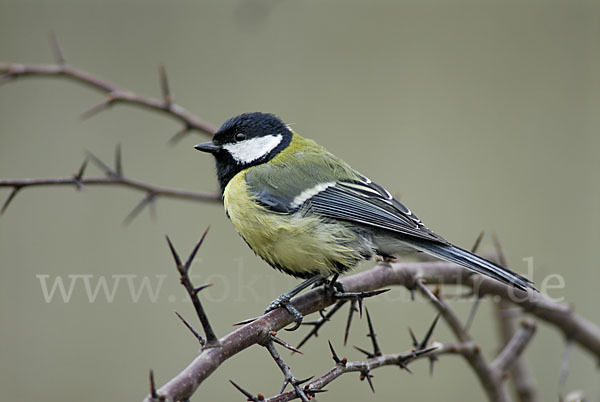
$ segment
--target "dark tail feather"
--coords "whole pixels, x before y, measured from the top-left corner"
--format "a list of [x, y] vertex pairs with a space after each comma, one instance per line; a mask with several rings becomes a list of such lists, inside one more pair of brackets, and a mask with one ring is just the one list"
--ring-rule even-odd
[[425, 241], [422, 242], [418, 241], [418, 248], [441, 259], [456, 263], [476, 272], [523, 290], [530, 288], [537, 291], [530, 280], [520, 275], [483, 258], [468, 251], [452, 245]]

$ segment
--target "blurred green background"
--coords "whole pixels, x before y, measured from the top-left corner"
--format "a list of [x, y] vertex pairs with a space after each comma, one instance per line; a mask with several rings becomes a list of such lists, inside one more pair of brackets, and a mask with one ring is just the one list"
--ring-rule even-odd
[[[549, 274], [560, 274], [566, 287], [548, 290], [551, 297], [564, 299], [580, 313], [599, 324], [599, 264], [595, 253], [599, 243], [600, 6], [597, 1], [216, 1], [67, 1], [0, 0], [0, 61], [34, 63], [53, 61], [46, 36], [55, 31], [70, 63], [146, 96], [158, 96], [157, 64], [165, 63], [177, 102], [215, 125], [243, 111], [276, 112], [300, 133], [316, 140], [403, 199], [432, 229], [458, 244], [468, 248], [481, 230], [499, 234], [513, 270], [526, 272], [526, 258], [534, 257], [534, 279], [539, 286]], [[274, 271], [252, 254], [227, 220], [220, 205], [158, 199], [156, 221], [145, 211], [127, 228], [120, 222], [142, 196], [126, 189], [89, 187], [79, 193], [70, 188], [39, 188], [21, 192], [0, 221], [0, 389], [5, 400], [141, 400], [147, 392], [148, 368], [153, 368], [161, 385], [196, 357], [198, 345], [173, 314], [175, 309], [195, 323], [192, 306], [186, 301], [163, 236], [169, 234], [182, 254], [187, 254], [209, 223], [212, 228], [193, 270], [196, 283], [215, 283], [202, 297], [218, 336], [232, 331], [231, 323], [259, 314], [268, 302], [296, 282]], [[116, 107], [84, 122], [78, 114], [103, 99], [89, 89], [56, 79], [29, 79], [0, 86], [0, 179], [70, 176], [83, 160], [85, 148], [111, 162], [116, 143], [122, 143], [125, 173], [130, 177], [169, 187], [206, 191], [217, 189], [212, 158], [191, 148], [205, 138], [194, 134], [172, 147], [166, 142], [180, 127], [166, 117], [129, 107]], [[464, 401], [485, 398], [476, 379], [461, 358], [443, 357], [430, 378], [426, 361], [414, 363], [412, 376], [393, 367], [375, 371], [375, 395], [352, 374], [332, 383], [320, 400]], [[227, 380], [232, 379], [254, 393], [275, 394], [281, 385], [281, 373], [262, 349], [254, 347], [226, 363], [204, 383], [193, 400], [243, 400]], [[409, 350], [408, 325], [422, 335], [435, 315], [430, 305], [420, 299], [411, 303], [403, 288], [368, 302], [384, 352]], [[564, 342], [557, 330], [542, 324], [526, 357], [535, 374], [543, 400], [555, 400]], [[341, 345], [345, 312], [305, 347], [305, 355], [286, 357], [298, 378], [322, 374], [332, 366], [326, 339], [351, 360], [361, 358], [353, 348]], [[67, 303], [57, 294], [47, 304], [38, 275], [48, 275], [48, 287], [59, 276], [68, 288], [70, 275], [91, 275], [92, 290], [101, 276], [113, 287], [114, 275], [129, 275], [137, 293], [145, 277], [157, 292], [154, 303], [145, 290], [136, 303], [124, 278], [110, 303], [102, 292], [90, 303], [81, 278]], [[582, 389], [594, 400], [600, 400], [597, 361], [575, 348], [566, 390]], [[473, 333], [490, 359], [498, 348], [491, 303], [487, 300], [474, 322]], [[349, 344], [367, 347], [365, 320], [355, 321]], [[436, 341], [454, 340], [443, 323], [435, 333]], [[470, 302], [453, 303], [466, 319]], [[298, 342], [305, 330], [283, 335], [290, 342]], [[89, 175], [101, 174], [90, 166]]]

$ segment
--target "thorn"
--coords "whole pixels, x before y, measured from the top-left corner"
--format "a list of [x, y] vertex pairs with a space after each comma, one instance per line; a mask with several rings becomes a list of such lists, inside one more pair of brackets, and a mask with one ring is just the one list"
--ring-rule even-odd
[[311, 376], [303, 380], [299, 380], [295, 381], [295, 385], [301, 385], [308, 382], [314, 378], [314, 376], [315, 375]]
[[210, 224], [205, 230], [201, 238], [194, 248], [192, 252], [189, 256], [184, 266], [185, 271], [188, 271], [195, 256], [201, 245], [202, 245], [205, 238], [210, 228]]
[[184, 126], [173, 135], [168, 141], [169, 145], [174, 145], [176, 144], [190, 133], [191, 129], [189, 126]]
[[499, 264], [503, 267], [507, 267], [508, 266], [505, 254], [502, 247], [499, 239], [496, 233], [495, 232], [492, 236], [494, 247], [495, 248]]
[[481, 231], [477, 238], [476, 239], [471, 249], [472, 254], [473, 253], [476, 253], [484, 236], [484, 231]]
[[284, 378], [284, 380], [282, 386], [282, 387], [279, 393], [282, 394], [287, 386], [290, 382], [288, 378]]
[[240, 326], [248, 324], [253, 322], [260, 318], [261, 317], [257, 317], [248, 319], [232, 324], [232, 326]]
[[410, 334], [413, 345], [414, 346], [412, 347], [419, 348], [419, 343], [414, 333], [410, 327], [408, 327], [409, 333]]
[[157, 212], [156, 203], [157, 197], [153, 197], [149, 202], [148, 206], [149, 206], [150, 217], [153, 222], [155, 222], [157, 219]]
[[102, 102], [95, 105], [91, 107], [85, 111], [80, 116], [82, 120], [86, 120], [92, 117], [102, 111], [110, 107], [115, 101], [115, 96], [109, 93], [108, 97]]
[[277, 343], [282, 346], [291, 351], [295, 353], [303, 354], [301, 351], [294, 347], [289, 344], [288, 343], [272, 334], [271, 333], [270, 337], [273, 342]]
[[165, 108], [168, 109], [172, 106], [173, 98], [170, 92], [170, 89], [168, 81], [165, 67], [161, 64], [159, 67], [159, 78], [161, 90]]
[[121, 150], [121, 146], [119, 142], [116, 146], [115, 151], [115, 176], [118, 177], [122, 177], [123, 175], [122, 163]]
[[342, 300], [358, 300], [360, 318], [362, 318], [363, 299], [381, 294], [386, 292], [391, 289], [382, 289], [380, 290], [360, 292], [344, 292], [334, 293], [333, 296], [335, 299]]
[[375, 356], [379, 356], [383, 355], [377, 341], [376, 336], [372, 322], [367, 308], [365, 307], [366, 314], [368, 326], [369, 328], [369, 335], [367, 335], [371, 337], [371, 339], [373, 347], [373, 355]]
[[430, 362], [429, 369], [430, 367], [429, 373], [430, 371], [430, 376], [433, 376], [435, 361], [436, 363], [438, 359], [437, 356], [431, 356], [430, 358]]
[[177, 315], [177, 316], [183, 323], [192, 333], [196, 338], [199, 342], [201, 346], [205, 346], [205, 341], [201, 335], [176, 311], [173, 312]]
[[146, 196], [137, 204], [125, 218], [122, 223], [122, 224], [126, 226], [130, 224], [139, 214], [143, 210], [145, 206], [149, 204], [155, 199], [156, 193], [152, 192], [148, 192]]
[[91, 152], [86, 150], [85, 152], [87, 156], [97, 167], [103, 171], [106, 176], [111, 177], [117, 177], [117, 174], [107, 165], [99, 158], [94, 154]]
[[194, 294], [198, 294], [201, 291], [209, 287], [213, 286], [213, 284], [207, 284], [198, 287], [194, 289]]
[[473, 322], [481, 300], [481, 297], [478, 293], [476, 296], [475, 294], [475, 299], [472, 306], [468, 317], [466, 322], [464, 326], [464, 331], [467, 332], [470, 328]]
[[362, 319], [363, 311], [363, 299], [358, 298], [358, 303], [359, 315], [360, 319]]
[[82, 164], [77, 172], [73, 177], [74, 180], [76, 185], [79, 190], [83, 188], [81, 181], [89, 161], [89, 156], [84, 159], [84, 160]]
[[49, 36], [50, 44], [57, 64], [62, 66], [66, 64], [66, 60], [60, 46], [56, 36], [54, 32], [51, 32]]
[[168, 245], [173, 256], [175, 262], [178, 268], [182, 266], [180, 258], [171, 241], [168, 235], [165, 235]]
[[413, 373], [409, 368], [406, 363], [402, 360], [401, 359], [398, 363], [398, 366], [402, 369], [406, 370], [409, 374], [413, 374]]
[[2, 207], [0, 210], [0, 215], [3, 215], [6, 210], [21, 188], [22, 187], [14, 187], [12, 191], [2, 206]]
[[341, 360], [339, 358], [332, 345], [330, 341], [328, 340], [329, 347], [332, 354], [332, 357], [335, 363], [337, 364], [341, 364]]
[[255, 397], [251, 394], [235, 383], [234, 381], [230, 380], [228, 381], [239, 391], [248, 398], [248, 400], [256, 402], [260, 400], [259, 398]]
[[[438, 348], [436, 347], [426, 348], [427, 344], [428, 344], [439, 319], [441, 314], [438, 313], [429, 328], [422, 341], [420, 343], [417, 339], [414, 333], [410, 327], [408, 328], [412, 340], [413, 346], [416, 349], [412, 356], [417, 356], [421, 354], [428, 353]], [[433, 355], [429, 357], [430, 361], [430, 375], [433, 375], [433, 367], [436, 360], [437, 362], [437, 356]], [[406, 368], [409, 372], [408, 368]]]
[[426, 354], [427, 354], [436, 350], [438, 350], [439, 346], [433, 346], [413, 352], [413, 355], [416, 357]]
[[297, 347], [299, 349], [313, 336], [317, 337], [318, 332], [323, 325], [330, 320], [333, 315], [348, 301], [346, 300], [340, 300], [324, 315], [316, 321], [308, 322], [307, 321], [306, 325], [313, 325], [313, 327], [305, 336], [300, 342]]
[[353, 317], [354, 314], [357, 310], [356, 306], [357, 302], [356, 300], [351, 300], [351, 302], [348, 317], [344, 335], [344, 346], [346, 346], [349, 335], [351, 325]]
[[360, 380], [362, 381], [366, 378], [369, 385], [373, 393], [375, 393], [374, 387], [372, 381], [373, 375], [371, 375], [369, 370], [365, 370], [367, 371], [362, 371], [360, 375]]
[[364, 354], [369, 358], [372, 358], [376, 356], [372, 353], [355, 345], [353, 345], [354, 348], [360, 352]]
[[158, 399], [158, 395], [156, 390], [154, 376], [154, 375], [152, 368], [149, 372], [150, 392], [152, 399]]
[[439, 313], [438, 313], [435, 318], [427, 332], [421, 343], [417, 345], [419, 350], [423, 350], [427, 345], [436, 326], [441, 314]]

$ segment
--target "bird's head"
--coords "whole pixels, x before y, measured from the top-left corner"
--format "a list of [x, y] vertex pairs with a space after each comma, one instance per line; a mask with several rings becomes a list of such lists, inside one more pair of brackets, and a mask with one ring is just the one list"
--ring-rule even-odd
[[211, 141], [196, 145], [195, 149], [213, 154], [216, 160], [218, 177], [222, 191], [232, 177], [242, 170], [252, 166], [267, 162], [289, 145], [293, 134], [289, 129], [279, 118], [272, 114], [256, 112], [242, 114], [227, 120], [218, 130]]

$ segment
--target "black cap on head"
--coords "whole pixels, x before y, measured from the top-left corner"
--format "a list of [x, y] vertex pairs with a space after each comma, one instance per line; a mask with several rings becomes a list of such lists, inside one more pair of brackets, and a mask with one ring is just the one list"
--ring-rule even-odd
[[196, 150], [211, 153], [215, 156], [217, 167], [217, 173], [222, 192], [233, 176], [242, 170], [252, 166], [267, 162], [288, 146], [291, 141], [293, 134], [281, 120], [273, 114], [257, 112], [245, 113], [231, 118], [224, 123], [215, 134], [212, 141], [195, 145]]
[[289, 131], [286, 125], [274, 114], [258, 112], [246, 113], [228, 119], [219, 129], [213, 137], [213, 142], [221, 144], [235, 141], [235, 134], [241, 132], [245, 134], [247, 139], [268, 135], [280, 134], [284, 137]]

